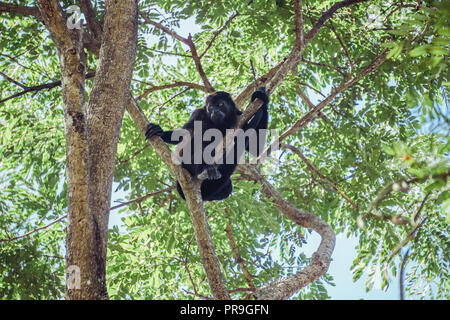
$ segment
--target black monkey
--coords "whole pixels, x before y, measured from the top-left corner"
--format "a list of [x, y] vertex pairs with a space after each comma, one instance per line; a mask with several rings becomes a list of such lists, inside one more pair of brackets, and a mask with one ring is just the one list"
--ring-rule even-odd
[[[194, 164], [194, 152], [191, 150], [190, 163], [182, 163], [182, 167], [188, 170], [192, 176], [202, 179], [201, 189], [202, 199], [205, 201], [221, 200], [226, 198], [232, 193], [232, 183], [230, 178], [236, 168], [239, 154], [234, 144], [234, 161], [231, 163], [226, 163], [225, 159], [226, 155], [224, 152], [224, 159], [222, 164], [206, 164], [201, 156], [201, 164]], [[234, 128], [237, 122], [238, 117], [242, 113], [235, 105], [229, 93], [220, 91], [207, 97], [205, 106], [194, 111], [189, 120], [182, 128], [192, 132], [189, 139], [193, 150], [194, 145], [192, 133], [194, 129], [194, 121], [201, 121], [202, 129], [202, 136], [205, 131], [212, 128], [218, 129], [224, 137], [227, 129]], [[259, 129], [267, 129], [268, 123], [268, 108], [269, 98], [263, 86], [252, 94], [251, 102], [258, 98], [263, 101], [263, 105], [243, 127], [244, 132], [249, 129], [256, 129], [257, 147], [256, 152], [258, 156], [262, 152], [262, 147], [265, 143], [266, 136], [257, 134]], [[172, 135], [174, 131], [163, 131], [159, 125], [150, 123], [147, 128], [145, 137], [148, 139], [155, 135], [160, 136], [164, 142], [171, 144], [178, 144], [180, 140], [173, 140]], [[181, 197], [185, 199], [183, 192], [177, 181], [177, 189]], [[212, 142], [206, 141], [202, 141], [202, 151]], [[245, 139], [245, 149], [249, 152], [249, 138]], [[265, 141], [259, 141], [260, 137]]]

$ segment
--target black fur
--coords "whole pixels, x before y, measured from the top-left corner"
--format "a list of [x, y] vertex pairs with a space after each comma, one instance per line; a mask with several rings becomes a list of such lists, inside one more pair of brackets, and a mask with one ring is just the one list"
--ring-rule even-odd
[[[237, 166], [238, 153], [235, 144], [234, 155], [234, 162], [230, 164], [225, 163], [225, 153], [223, 164], [207, 164], [202, 160], [202, 164], [194, 164], [194, 153], [191, 154], [191, 164], [182, 163], [182, 167], [188, 170], [192, 176], [202, 179], [201, 189], [202, 199], [206, 201], [221, 200], [226, 198], [232, 193], [232, 183], [230, 178]], [[192, 114], [189, 120], [182, 128], [193, 132], [194, 128], [194, 121], [202, 121], [202, 133], [209, 129], [214, 128], [220, 130], [225, 137], [226, 129], [234, 128], [237, 122], [238, 116], [242, 114], [236, 107], [231, 97], [227, 92], [219, 91], [207, 97], [205, 107], [195, 110]], [[253, 93], [250, 101], [254, 101], [257, 97], [265, 103], [263, 105], [243, 128], [244, 131], [252, 128], [257, 130], [262, 129], [267, 129], [268, 123], [268, 107], [269, 99], [263, 86]], [[147, 139], [155, 135], [160, 136], [166, 143], [173, 144], [177, 144], [180, 142], [172, 140], [172, 135], [173, 131], [163, 131], [159, 125], [153, 124], [149, 124], [147, 128], [146, 135]], [[265, 141], [265, 137], [262, 143], [258, 140], [257, 156], [262, 151], [260, 146], [264, 145]], [[185, 199], [183, 192], [177, 181], [177, 189], [181, 197]], [[202, 151], [211, 142], [206, 141], [202, 143]], [[245, 150], [249, 151], [248, 141], [246, 139]], [[193, 138], [190, 142], [193, 150]]]

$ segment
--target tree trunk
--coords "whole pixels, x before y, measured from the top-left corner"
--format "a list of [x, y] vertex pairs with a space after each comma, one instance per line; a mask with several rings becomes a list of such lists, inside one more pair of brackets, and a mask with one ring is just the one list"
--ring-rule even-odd
[[[83, 29], [68, 30], [65, 14], [56, 0], [38, 0], [39, 11], [58, 49], [61, 69], [66, 135], [67, 186], [68, 190], [68, 220], [66, 246], [66, 263], [67, 267], [66, 299], [108, 299], [106, 284], [106, 255], [109, 212], [117, 144], [126, 102], [129, 98], [129, 88], [134, 66], [137, 43], [137, 19], [138, 11], [137, 0], [106, 1], [106, 11], [102, 34], [98, 26], [96, 36], [102, 38], [97, 69], [87, 111], [86, 111], [84, 93], [85, 55], [83, 49]], [[92, 15], [91, 25], [96, 25]]]

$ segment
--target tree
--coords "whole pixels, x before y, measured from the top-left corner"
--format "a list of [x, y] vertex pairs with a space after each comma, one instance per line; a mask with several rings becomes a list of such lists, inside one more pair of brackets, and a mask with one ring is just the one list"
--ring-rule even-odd
[[[254, 298], [258, 299], [327, 298], [324, 283], [333, 283], [327, 272], [335, 242], [335, 232], [359, 236], [360, 244], [354, 266], [355, 280], [368, 271], [372, 280], [377, 270], [384, 272], [384, 288], [389, 284], [389, 273], [406, 272], [405, 289], [413, 296], [448, 298], [448, 217], [444, 215], [450, 203], [447, 183], [449, 174], [447, 98], [448, 90], [448, 10], [442, 1], [408, 3], [355, 0], [333, 1], [217, 1], [213, 2], [166, 0], [80, 2], [69, 10], [70, 1], [41, 0], [0, 3], [2, 41], [0, 122], [4, 127], [0, 147], [1, 265], [0, 291], [9, 298], [61, 298], [65, 281], [66, 299], [150, 298]], [[240, 165], [234, 179], [234, 195], [223, 201], [204, 204], [200, 199], [199, 182], [171, 161], [170, 150], [157, 136], [147, 143], [143, 137], [148, 119], [170, 128], [182, 125], [194, 108], [202, 106], [205, 95], [216, 90], [229, 91], [242, 111], [238, 128], [261, 106], [258, 100], [245, 106], [252, 92], [263, 84], [271, 96], [270, 127], [280, 129], [281, 152], [270, 149], [279, 167], [274, 171], [261, 171], [261, 166]], [[323, 239], [311, 259], [300, 252], [312, 229]], [[201, 31], [183, 36], [177, 29], [186, 19], [194, 19]], [[121, 226], [108, 227], [110, 211], [119, 209], [125, 214]], [[422, 132], [417, 130], [423, 121], [439, 121], [439, 128]], [[186, 203], [174, 193], [174, 178], [180, 182], [186, 197]], [[74, 282], [73, 265], [80, 269], [80, 287]], [[127, 199], [116, 205], [111, 204], [113, 184], [115, 196]], [[408, 254], [401, 259], [395, 257], [408, 246]], [[79, 25], [77, 7], [85, 16]]]

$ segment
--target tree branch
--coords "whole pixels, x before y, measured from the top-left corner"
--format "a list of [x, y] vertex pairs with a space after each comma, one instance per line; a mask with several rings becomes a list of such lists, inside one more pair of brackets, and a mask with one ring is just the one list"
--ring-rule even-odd
[[11, 238], [5, 239], [0, 239], [0, 242], [6, 242], [18, 240], [22, 238], [24, 238], [31, 235], [32, 234], [42, 230], [44, 230], [55, 224], [60, 221], [66, 218], [68, 216], [66, 215], [65, 215], [61, 217], [44, 226], [40, 227], [37, 228], [22, 235]]
[[[391, 253], [388, 258], [384, 265], [383, 271], [383, 275], [387, 282], [388, 280], [389, 282], [389, 278], [387, 270], [389, 264], [392, 259], [400, 252], [401, 248], [402, 248], [412, 240], [413, 240], [418, 229], [426, 222], [426, 218], [424, 218], [421, 222], [416, 225], [408, 234], [397, 246]], [[425, 201], [428, 196], [428, 194], [425, 198]]]
[[34, 16], [37, 20], [42, 21], [43, 21], [42, 17], [37, 7], [34, 7], [24, 6], [0, 2], [0, 14], [4, 12], [10, 13], [16, 15]]
[[213, 88], [206, 75], [201, 64], [200, 59], [196, 50], [195, 44], [193, 42], [190, 33], [187, 39], [189, 47], [196, 67], [199, 74], [203, 81], [208, 93], [212, 93], [216, 90]]
[[302, 4], [302, 0], [295, 0], [294, 3], [294, 22], [295, 26], [294, 30], [296, 38], [294, 46], [298, 49], [304, 47], [304, 36], [303, 21]]
[[169, 84], [157, 86], [154, 86], [148, 89], [135, 100], [140, 100], [145, 97], [149, 95], [151, 93], [155, 91], [167, 89], [176, 87], [181, 86], [183, 86], [200, 90], [204, 92], [208, 92], [206, 87], [199, 84], [189, 82], [181, 81], [177, 81], [177, 82]]
[[179, 35], [175, 32], [166, 27], [159, 23], [155, 22], [150, 19], [143, 13], [139, 11], [139, 13], [144, 19], [147, 24], [150, 24], [158, 28], [164, 32], [170, 35], [176, 39], [186, 44], [190, 49], [195, 65], [200, 76], [208, 93], [212, 93], [216, 91], [215, 90], [207, 78], [200, 61], [200, 57], [199, 57], [194, 43], [193, 43], [191, 34], [190, 33], [187, 39]]
[[225, 28], [230, 24], [232, 20], [238, 16], [239, 14], [240, 13], [236, 12], [228, 19], [220, 29], [215, 32], [212, 38], [208, 44], [206, 48], [203, 52], [199, 57], [199, 59], [203, 58], [203, 57], [211, 47], [214, 42], [216, 39]]
[[[205, 270], [212, 294], [215, 299], [229, 299], [229, 296], [211, 238], [201, 195], [200, 190], [200, 181], [193, 178], [187, 170], [183, 169], [172, 161], [171, 152], [167, 145], [163, 141], [160, 137], [155, 136], [148, 140], [152, 146], [180, 184], [186, 199], [194, 229], [194, 233], [197, 243], [202, 261], [203, 266]], [[141, 109], [136, 102], [134, 98], [131, 98], [126, 106], [127, 109], [142, 134], [145, 135], [146, 129], [149, 122]]]
[[92, 32], [95, 39], [100, 40], [101, 40], [102, 32], [102, 27], [98, 20], [96, 18], [95, 12], [92, 6], [92, 4], [90, 0], [80, 0], [81, 8], [84, 15], [87, 21], [89, 28]]
[[324, 67], [336, 70], [338, 72], [342, 75], [344, 75], [344, 71], [343, 73], [341, 69], [345, 69], [343, 67], [335, 66], [323, 63], [320, 63], [307, 60], [302, 57], [300, 60], [300, 61], [305, 63], [308, 64], [317, 66]]
[[139, 15], [143, 18], [146, 24], [150, 24], [156, 27], [166, 33], [170, 35], [176, 39], [184, 43], [189, 46], [189, 40], [179, 35], [175, 32], [166, 27], [159, 23], [153, 21], [144, 14], [143, 12], [139, 11]]
[[281, 144], [281, 147], [286, 148], [292, 151], [299, 156], [312, 172], [317, 174], [320, 178], [323, 181], [329, 185], [337, 192], [349, 203], [357, 210], [359, 210], [359, 207], [343, 192], [333, 183], [324, 176], [296, 147], [286, 144]]
[[258, 288], [258, 292], [264, 292], [259, 298], [263, 300], [268, 299], [274, 300], [281, 299], [286, 299], [303, 287], [315, 280], [325, 273], [329, 266], [335, 243], [335, 234], [331, 227], [317, 216], [303, 210], [299, 209], [283, 198], [281, 194], [273, 188], [271, 184], [263, 177], [259, 173], [254, 166], [248, 165], [238, 165], [238, 171], [251, 179], [259, 182], [262, 186], [261, 191], [285, 217], [293, 221], [300, 226], [312, 229], [320, 234], [322, 240], [317, 250], [313, 255], [310, 264], [305, 268], [293, 276], [277, 280], [262, 287]]
[[171, 187], [151, 193], [149, 193], [141, 197], [125, 202], [122, 203], [118, 205], [111, 207], [109, 211], [114, 210], [133, 203], [139, 203], [148, 198], [154, 196], [158, 195], [163, 193], [170, 192], [176, 187], [172, 186]]
[[345, 54], [346, 55], [350, 65], [350, 76], [354, 75], [353, 74], [354, 69], [354, 65], [349, 53], [346, 47], [341, 38], [335, 29], [331, 21], [330, 22], [330, 28], [339, 42]]
[[229, 241], [235, 261], [239, 266], [243, 273], [245, 278], [248, 285], [251, 290], [255, 290], [255, 286], [253, 282], [252, 277], [250, 273], [245, 265], [243, 260], [240, 255], [239, 252], [236, 241], [234, 237], [232, 232], [231, 221], [229, 217], [227, 209], [225, 209], [225, 212], [227, 216], [228, 222], [225, 231]]
[[[12, 95], [8, 97], [1, 100], [0, 99], [0, 104], [9, 100], [23, 95], [30, 92], [37, 92], [46, 89], [50, 90], [56, 87], [61, 86], [61, 80], [45, 84], [35, 86], [27, 87], [22, 91]], [[85, 75], [85, 79], [90, 78], [91, 78], [95, 76], [95, 72], [90, 72]]]
[[73, 49], [74, 45], [71, 38], [69, 31], [66, 24], [66, 20], [63, 12], [61, 8], [59, 3], [53, 0], [39, 0], [38, 3], [38, 7], [41, 14], [43, 18], [45, 25], [49, 31], [54, 42], [55, 42], [56, 46], [61, 51], [62, 55], [67, 53], [65, 51]]
[[[266, 86], [266, 90], [268, 94], [272, 93], [285, 77], [289, 71], [295, 68], [301, 59], [301, 54], [304, 48], [316, 35], [325, 22], [332, 17], [337, 10], [341, 8], [353, 5], [353, 4], [368, 1], [366, 0], [344, 0], [346, 1], [339, 2], [335, 4], [328, 10], [324, 13], [322, 15], [310, 31], [304, 36], [303, 46], [296, 42], [293, 47], [287, 59], [284, 60]], [[249, 104], [240, 118], [238, 126], [240, 127], [261, 107], [261, 103], [257, 98], [254, 102]], [[298, 23], [302, 20], [297, 16], [301, 14], [297, 8], [295, 21]], [[300, 39], [298, 35], [296, 39]], [[347, 89], [346, 87], [341, 90]], [[295, 5], [299, 7], [299, 4]]]
[[[172, 163], [169, 149], [160, 138], [155, 136], [149, 140], [155, 150], [171, 171], [183, 189], [194, 226], [194, 230], [203, 264], [213, 295], [215, 299], [229, 299], [229, 297], [212, 243], [200, 193], [200, 183], [197, 179], [193, 179], [188, 173]], [[312, 281], [324, 273], [328, 267], [335, 239], [333, 230], [316, 216], [296, 208], [282, 198], [280, 194], [269, 185], [256, 171], [251, 174], [257, 177], [257, 180], [263, 182], [263, 193], [270, 198], [274, 198], [274, 203], [285, 215], [303, 226], [310, 227], [322, 234], [322, 241], [317, 252], [313, 255], [312, 262], [308, 267], [293, 278], [284, 279], [271, 284], [262, 289], [268, 292], [262, 298], [275, 299], [287, 298], [304, 285]], [[257, 79], [263, 83], [270, 79], [267, 90], [269, 94], [281, 83], [288, 71], [298, 64], [303, 47], [312, 39], [326, 20], [338, 9], [361, 1], [344, 1], [333, 6], [324, 14], [315, 26], [308, 34], [302, 46], [294, 46], [289, 57], [270, 70], [267, 74], [270, 78]], [[159, 28], [189, 46], [198, 70], [209, 93], [213, 89], [202, 70], [197, 53], [190, 37], [185, 39], [159, 24], [153, 22], [145, 21]], [[144, 135], [148, 122], [134, 99], [130, 99], [127, 108], [140, 130]], [[237, 127], [241, 127], [262, 104], [261, 100], [257, 99], [246, 108], [244, 115], [240, 117]], [[239, 107], [249, 98], [255, 86], [259, 84], [257, 80], [247, 87], [236, 99], [236, 103]], [[301, 21], [297, 18], [296, 22]]]
[[[297, 93], [309, 108], [310, 109], [314, 109], [315, 107], [314, 105], [309, 99], [299, 86], [296, 86], [295, 88]], [[321, 112], [319, 112], [318, 115], [320, 118], [326, 122], [328, 121], [328, 120], [325, 115]]]
[[2, 72], [0, 72], [0, 75], [4, 77], [7, 81], [12, 83], [22, 88], [23, 89], [27, 89], [27, 87], [19, 82], [13, 79], [7, 75]]
[[[333, 90], [331, 94], [329, 95], [323, 100], [313, 109], [307, 113], [300, 119], [294, 123], [291, 127], [281, 134], [278, 140], [281, 141], [289, 136], [298, 132], [310, 122], [315, 119], [320, 111], [334, 99], [338, 94], [347, 89], [366, 75], [379, 68], [382, 63], [386, 60], [386, 56], [389, 50], [387, 48], [373, 60], [357, 75], [351, 79], [342, 84], [337, 88]], [[275, 143], [273, 146], [269, 146], [263, 153], [269, 154], [274, 146], [275, 148]]]

